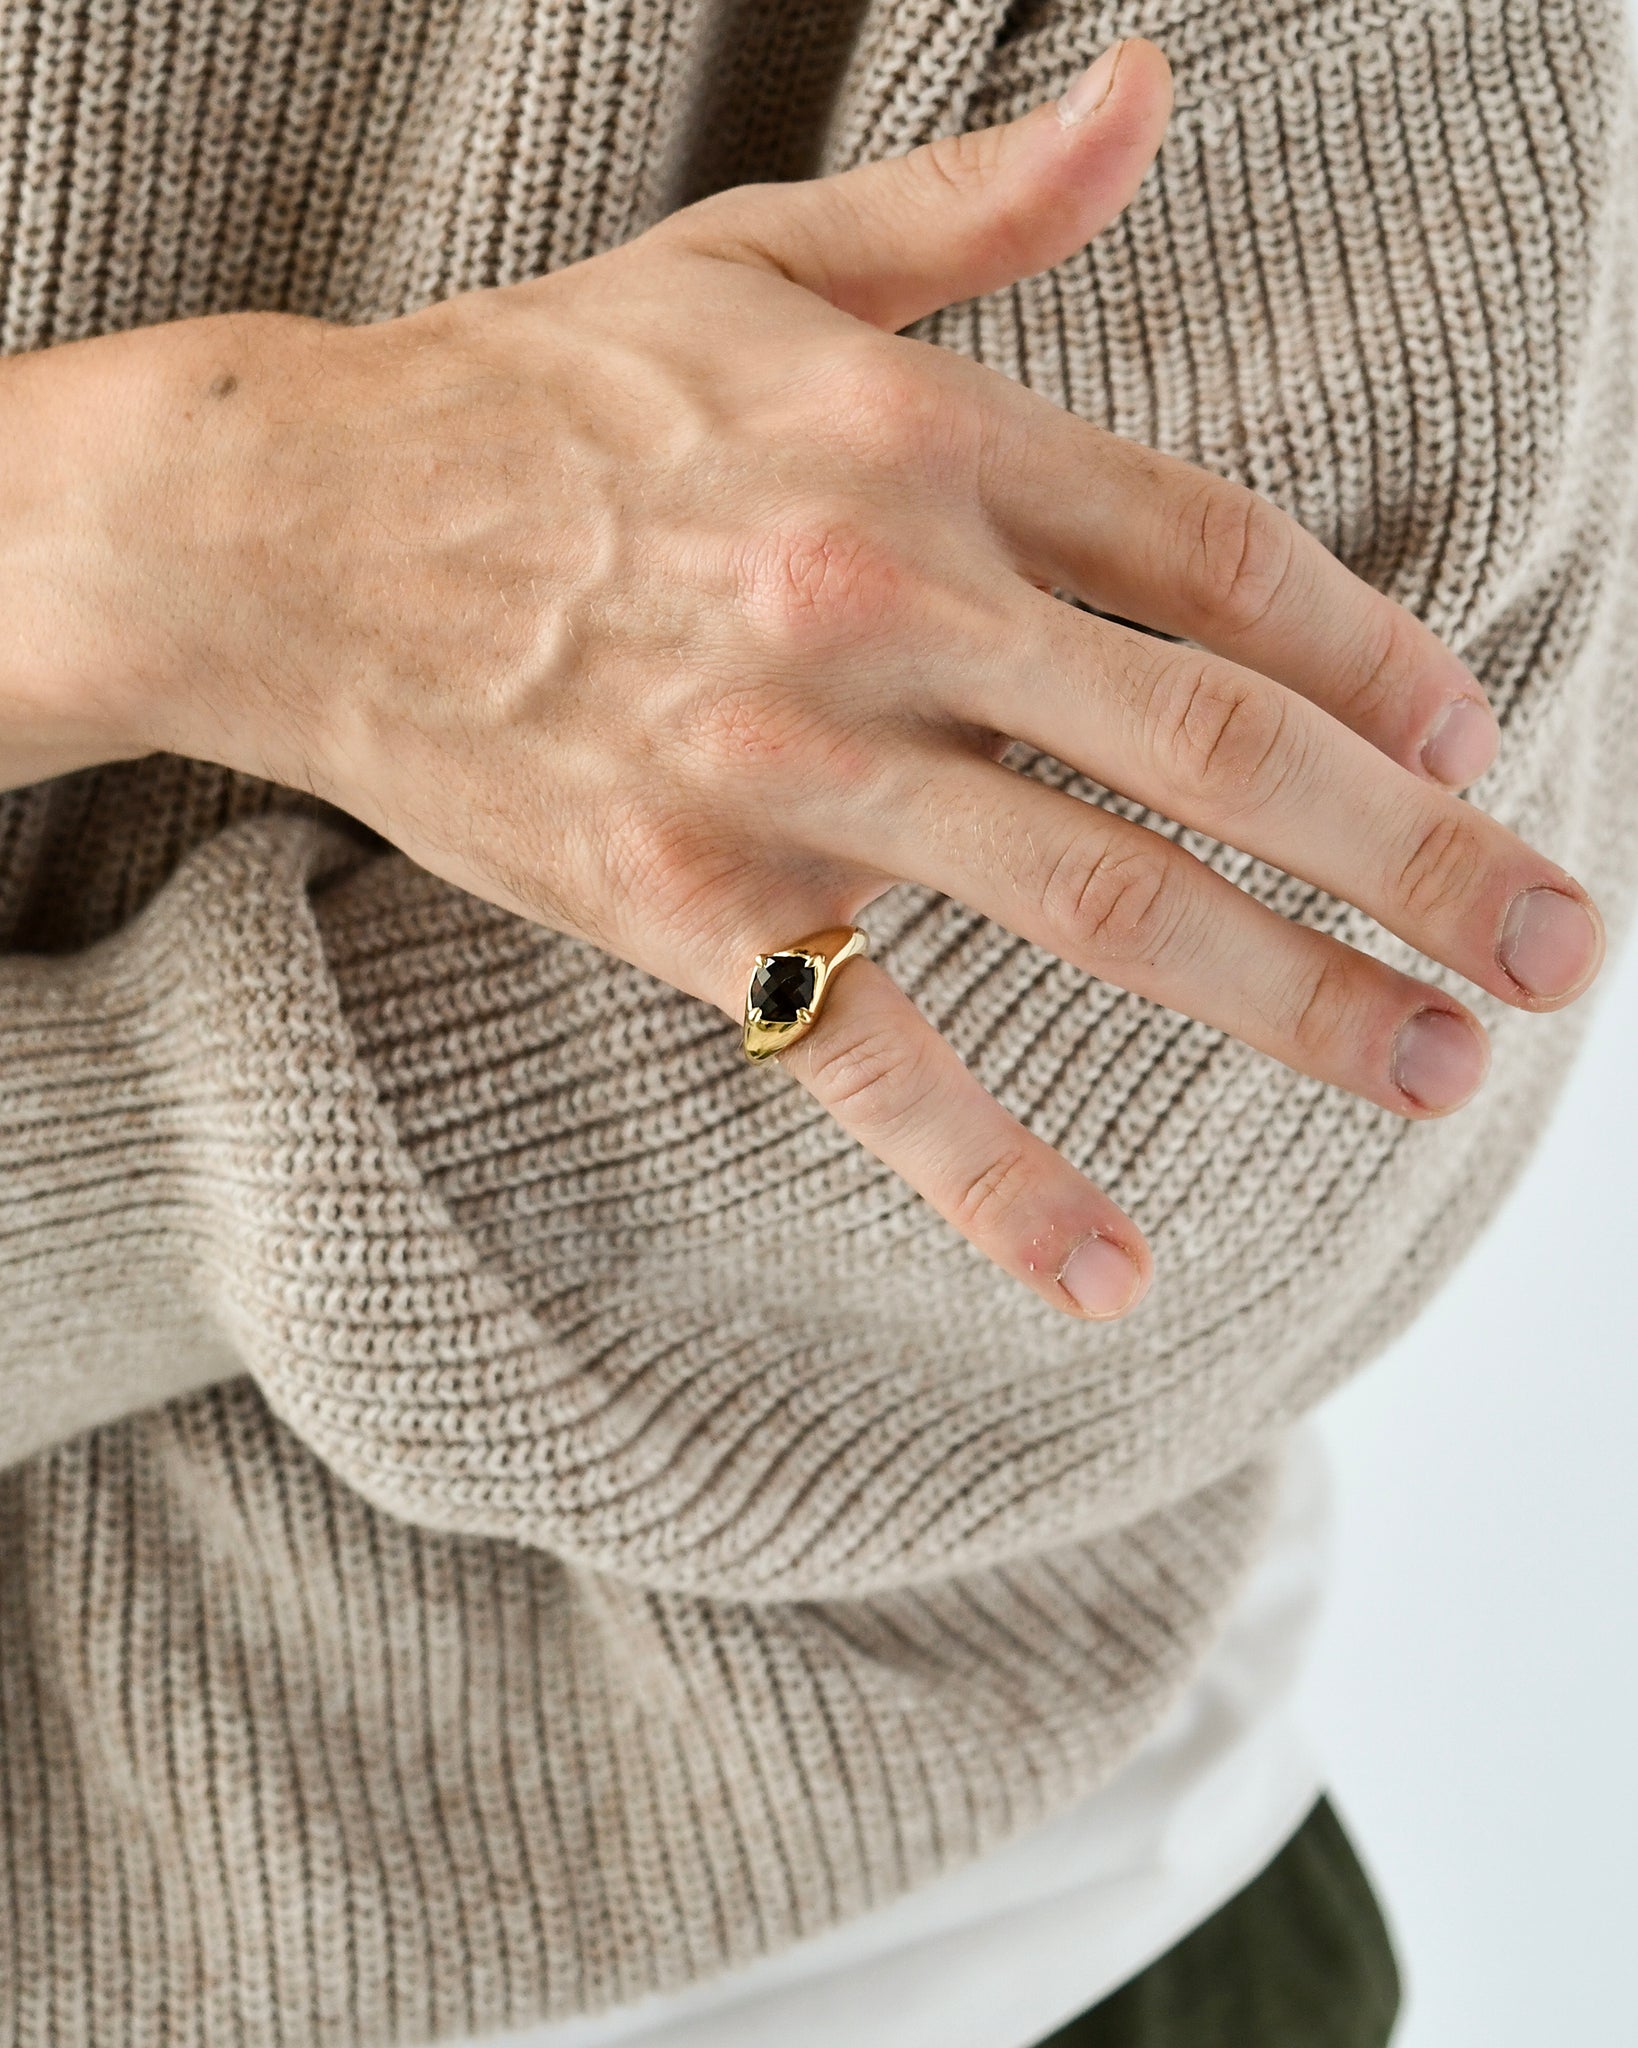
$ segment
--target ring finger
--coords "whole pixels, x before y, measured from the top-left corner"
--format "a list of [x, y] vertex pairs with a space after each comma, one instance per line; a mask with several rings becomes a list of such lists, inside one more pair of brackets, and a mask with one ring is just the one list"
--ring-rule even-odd
[[1469, 1098], [1483, 1081], [1489, 1053], [1481, 1024], [1457, 1001], [1325, 934], [1290, 922], [1160, 835], [953, 745], [928, 780], [920, 809], [895, 811], [886, 842], [866, 857], [955, 898], [1082, 969], [1218, 1028], [1296, 1069], [1411, 1117], [1445, 1113]]

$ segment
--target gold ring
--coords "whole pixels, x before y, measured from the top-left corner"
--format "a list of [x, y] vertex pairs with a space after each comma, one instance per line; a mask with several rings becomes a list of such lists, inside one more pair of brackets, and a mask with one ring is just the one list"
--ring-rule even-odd
[[868, 936], [861, 928], [849, 926], [824, 929], [777, 951], [758, 954], [748, 981], [743, 1030], [743, 1051], [752, 1062], [766, 1060], [804, 1036], [816, 1021], [832, 978], [846, 960], [868, 953]]

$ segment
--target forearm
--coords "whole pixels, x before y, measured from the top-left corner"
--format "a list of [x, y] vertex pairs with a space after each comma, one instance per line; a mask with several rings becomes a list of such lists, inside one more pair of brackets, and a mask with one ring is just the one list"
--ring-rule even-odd
[[182, 321], [0, 360], [0, 789], [18, 788], [77, 770], [165, 749], [259, 770], [263, 762], [246, 693], [267, 662], [232, 658], [221, 628], [246, 596], [229, 547], [242, 544], [256, 495], [245, 486], [255, 462], [244, 407], [232, 404], [242, 382], [279, 357], [282, 342], [323, 324], [274, 314], [237, 314]]
[[121, 337], [0, 360], [0, 597], [0, 789], [17, 788], [139, 750], [115, 737], [99, 699], [114, 667], [118, 525], [118, 474], [130, 461], [136, 432], [126, 388], [142, 343]]
[[[0, 952], [0, 1469], [68, 1437], [244, 1369], [217, 1309], [213, 1218], [224, 1206], [214, 1182], [233, 1166], [221, 1138], [234, 1127], [205, 1046], [226, 1015], [207, 981], [189, 969], [235, 907], [180, 878], [144, 916], [99, 946], [65, 951], [59, 913], [75, 891], [72, 874], [0, 873], [0, 937], [8, 888], [38, 896], [26, 943], [50, 952]], [[197, 322], [0, 359], [0, 856], [22, 861], [54, 799], [30, 785], [155, 751], [180, 695], [161, 652], [186, 608], [187, 525], [168, 511], [165, 438], [153, 431], [205, 324]]]

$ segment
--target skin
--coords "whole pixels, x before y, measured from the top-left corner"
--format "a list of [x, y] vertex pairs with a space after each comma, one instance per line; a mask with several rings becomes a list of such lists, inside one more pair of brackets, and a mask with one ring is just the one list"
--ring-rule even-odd
[[[1286, 1064], [1411, 1118], [1452, 1109], [1483, 1081], [1485, 1032], [1456, 1000], [1262, 906], [1167, 840], [1012, 772], [999, 759], [1014, 738], [1334, 893], [1509, 1004], [1552, 1010], [1583, 991], [1603, 956], [1599, 918], [1576, 881], [1448, 789], [1489, 764], [1496, 732], [1476, 681], [1418, 620], [1359, 582], [1282, 514], [1239, 487], [1106, 434], [988, 370], [898, 333], [917, 317], [1062, 261], [1126, 206], [1158, 147], [1170, 109], [1170, 73], [1152, 44], [1124, 42], [1060, 105], [826, 181], [735, 189], [677, 214], [621, 249], [548, 276], [359, 329], [274, 314], [218, 316], [60, 348], [0, 365], [0, 435], [12, 453], [0, 526], [0, 787], [165, 749], [314, 790], [462, 889], [616, 953], [739, 1020], [755, 954], [856, 915], [897, 879], [933, 885], [1090, 972], [1220, 1027]], [[1131, 1219], [994, 1101], [884, 971], [867, 958], [841, 971], [816, 1030], [779, 1058], [840, 1122], [1004, 1270], [1067, 1313], [1119, 1314], [1147, 1289], [1152, 1260]], [[1525, 986], [1504, 962], [1525, 893], [1568, 920]], [[1179, 637], [1165, 641], [1061, 603], [1054, 589]], [[1439, 1056], [1413, 1058], [1402, 1027], [1431, 1010]], [[1457, 742], [1423, 753], [1452, 705], [1468, 706]]]

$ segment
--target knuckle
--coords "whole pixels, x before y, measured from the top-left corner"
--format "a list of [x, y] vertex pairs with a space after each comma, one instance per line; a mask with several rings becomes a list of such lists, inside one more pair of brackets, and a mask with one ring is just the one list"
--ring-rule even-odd
[[1001, 1152], [976, 1173], [961, 1181], [951, 1202], [951, 1217], [958, 1227], [975, 1236], [994, 1236], [1029, 1196], [1033, 1183], [1033, 1173], [1028, 1153], [1020, 1146]]
[[1355, 976], [1349, 960], [1328, 954], [1307, 975], [1294, 996], [1289, 1031], [1291, 1043], [1301, 1057], [1312, 1065], [1329, 1064], [1339, 1046], [1348, 1043], [1352, 1034], [1352, 1018], [1356, 1005]]
[[605, 866], [614, 901], [641, 908], [646, 921], [667, 930], [682, 928], [715, 878], [714, 867], [694, 825], [676, 814], [648, 804], [630, 804], [616, 810], [610, 818], [604, 846]]
[[1180, 664], [1173, 686], [1156, 691], [1162, 757], [1194, 788], [1251, 805], [1271, 794], [1271, 777], [1279, 765], [1288, 721], [1283, 694], [1235, 671], [1209, 662]]
[[1438, 922], [1466, 908], [1474, 899], [1483, 863], [1482, 851], [1467, 817], [1458, 814], [1437, 816], [1417, 834], [1397, 878], [1397, 893], [1404, 910], [1417, 922]]
[[817, 1033], [800, 1044], [808, 1050], [807, 1081], [819, 1099], [853, 1131], [883, 1138], [911, 1119], [928, 1095], [925, 1055], [905, 1043], [903, 1035], [883, 1028], [853, 1033]]
[[1350, 673], [1337, 680], [1337, 707], [1344, 720], [1359, 729], [1376, 725], [1418, 673], [1409, 618], [1385, 600], [1374, 631], [1366, 639], [1360, 660]]
[[710, 765], [735, 775], [781, 765], [791, 757], [800, 735], [783, 694], [763, 680], [730, 684], [706, 697], [693, 708], [690, 726], [692, 749]]
[[892, 707], [866, 700], [852, 687], [807, 687], [799, 676], [752, 673], [717, 682], [682, 699], [660, 723], [664, 753], [702, 817], [745, 822], [768, 848], [783, 841], [798, 817], [869, 820], [887, 808], [919, 799], [925, 787], [926, 771], [905, 760]]
[[823, 435], [841, 435], [850, 453], [884, 470], [922, 473], [967, 450], [975, 437], [972, 403], [959, 401], [935, 349], [898, 337], [880, 336], [835, 353], [818, 385], [818, 428]]
[[953, 197], [966, 200], [993, 180], [1000, 165], [1005, 138], [1001, 130], [992, 127], [966, 130], [933, 139], [914, 152], [917, 168], [931, 183]]
[[997, 263], [1019, 275], [1040, 266], [1029, 257], [1039, 238], [1039, 209], [1026, 182], [1002, 175], [1010, 140], [1005, 127], [987, 127], [936, 138], [913, 154], [924, 180], [934, 187], [933, 200], [946, 203], [945, 217], [938, 222], [941, 236], [954, 239], [959, 254], [967, 259], [967, 266], [986, 269]]
[[876, 636], [898, 616], [905, 602], [907, 572], [891, 551], [846, 510], [823, 511], [777, 526], [751, 540], [743, 556], [740, 576], [742, 602], [753, 623], [779, 641], [826, 651]]
[[1183, 510], [1185, 586], [1195, 610], [1238, 636], [1255, 631], [1277, 604], [1290, 576], [1296, 549], [1296, 532], [1290, 521], [1268, 502], [1242, 486], [1212, 477], [1187, 501]]
[[1044, 907], [1050, 929], [1063, 932], [1076, 951], [1109, 963], [1153, 963], [1171, 947], [1183, 912], [1174, 864], [1162, 852], [1128, 847], [1099, 847], [1073, 843], [1054, 864], [1044, 890]]
[[850, 430], [917, 418], [930, 403], [930, 382], [919, 359], [884, 337], [870, 336], [861, 343], [836, 350], [829, 358], [819, 379], [818, 394], [822, 415]]

